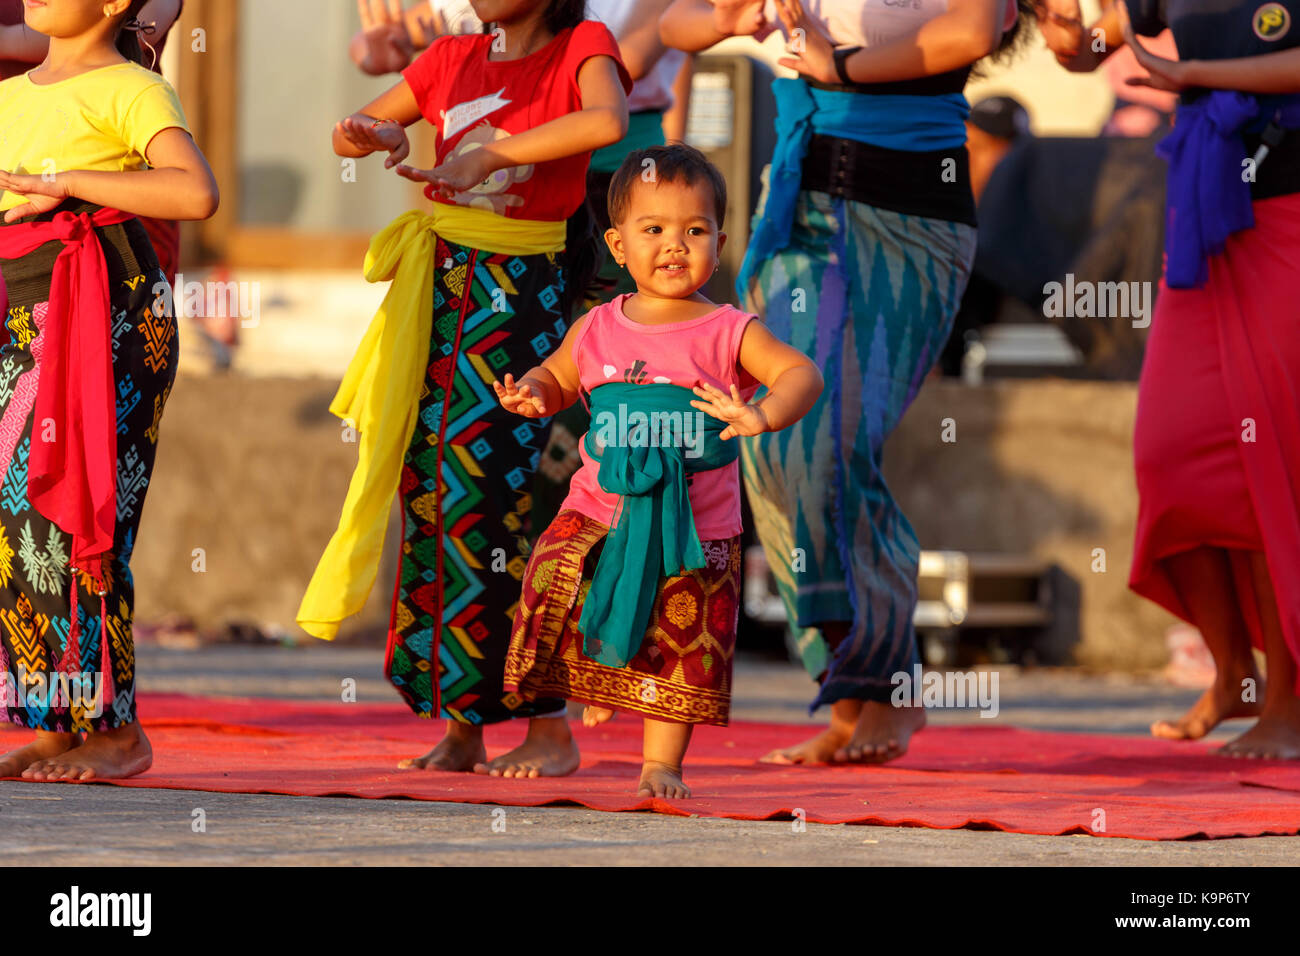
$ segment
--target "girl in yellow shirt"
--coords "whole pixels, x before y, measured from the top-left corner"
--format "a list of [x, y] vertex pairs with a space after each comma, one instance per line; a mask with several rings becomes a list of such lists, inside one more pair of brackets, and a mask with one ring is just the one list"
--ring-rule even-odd
[[26, 8], [26, 26], [50, 38], [48, 56], [32, 72], [0, 82], [0, 272], [4, 281], [4, 328], [0, 335], [0, 716], [36, 731], [36, 740], [0, 758], [0, 777], [75, 781], [136, 775], [151, 766], [152, 750], [136, 718], [132, 629], [134, 590], [129, 563], [155, 456], [159, 422], [177, 370], [177, 336], [170, 292], [138, 216], [185, 220], [208, 218], [216, 209], [219, 193], [210, 169], [191, 137], [175, 93], [165, 80], [141, 66], [137, 16], [146, 0], [49, 0]]

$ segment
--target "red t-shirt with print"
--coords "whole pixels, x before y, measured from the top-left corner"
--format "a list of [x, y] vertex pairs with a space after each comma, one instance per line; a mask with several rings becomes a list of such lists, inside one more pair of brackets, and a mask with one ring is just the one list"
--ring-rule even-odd
[[[437, 129], [437, 155], [439, 164], [490, 142], [528, 130], [583, 108], [577, 78], [581, 65], [592, 56], [606, 55], [615, 58], [625, 93], [634, 85], [620, 58], [617, 42], [606, 26], [598, 21], [587, 20], [558, 34], [549, 44], [525, 57], [509, 61], [491, 62], [487, 57], [495, 37], [489, 34], [438, 37], [402, 74], [414, 94], [423, 116]], [[449, 200], [433, 194], [431, 185], [424, 193], [433, 201], [485, 208], [510, 218], [549, 221], [567, 220], [583, 203], [590, 151], [552, 161], [499, 170], [482, 184]]]

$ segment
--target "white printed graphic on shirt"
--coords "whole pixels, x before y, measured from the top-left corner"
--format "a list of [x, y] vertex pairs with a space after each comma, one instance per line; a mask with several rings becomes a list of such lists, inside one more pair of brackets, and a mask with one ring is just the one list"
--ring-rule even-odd
[[446, 111], [440, 111], [440, 115], [443, 119], [443, 135], [444, 141], [513, 101], [503, 98], [504, 86], [496, 92], [457, 105]]

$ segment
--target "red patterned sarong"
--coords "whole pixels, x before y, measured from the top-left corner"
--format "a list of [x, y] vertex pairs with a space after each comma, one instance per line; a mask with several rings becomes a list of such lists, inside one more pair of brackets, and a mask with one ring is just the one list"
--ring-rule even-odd
[[661, 580], [649, 626], [639, 651], [625, 668], [611, 668], [582, 656], [583, 634], [577, 629], [584, 601], [608, 527], [574, 510], [562, 511], [536, 542], [523, 576], [522, 596], [516, 610], [505, 674], [505, 689], [518, 692], [522, 698], [560, 697], [668, 721], [727, 725], [740, 589], [740, 537], [702, 542], [706, 567]]

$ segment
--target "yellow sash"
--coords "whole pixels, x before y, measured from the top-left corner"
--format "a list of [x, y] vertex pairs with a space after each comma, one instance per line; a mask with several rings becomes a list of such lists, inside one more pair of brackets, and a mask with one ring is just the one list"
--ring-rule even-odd
[[422, 382], [427, 372], [431, 335], [436, 236], [454, 243], [494, 253], [529, 255], [563, 250], [566, 223], [509, 219], [481, 209], [435, 203], [433, 215], [419, 211], [405, 212], [372, 238], [363, 270], [368, 282], [392, 281], [390, 288], [349, 365], [329, 410], [360, 433], [359, 456], [337, 527], [313, 575], [296, 617], [299, 625], [315, 637], [332, 641], [337, 635], [340, 622], [362, 609], [377, 576], [390, 504], [399, 487], [403, 459], [414, 431]]

